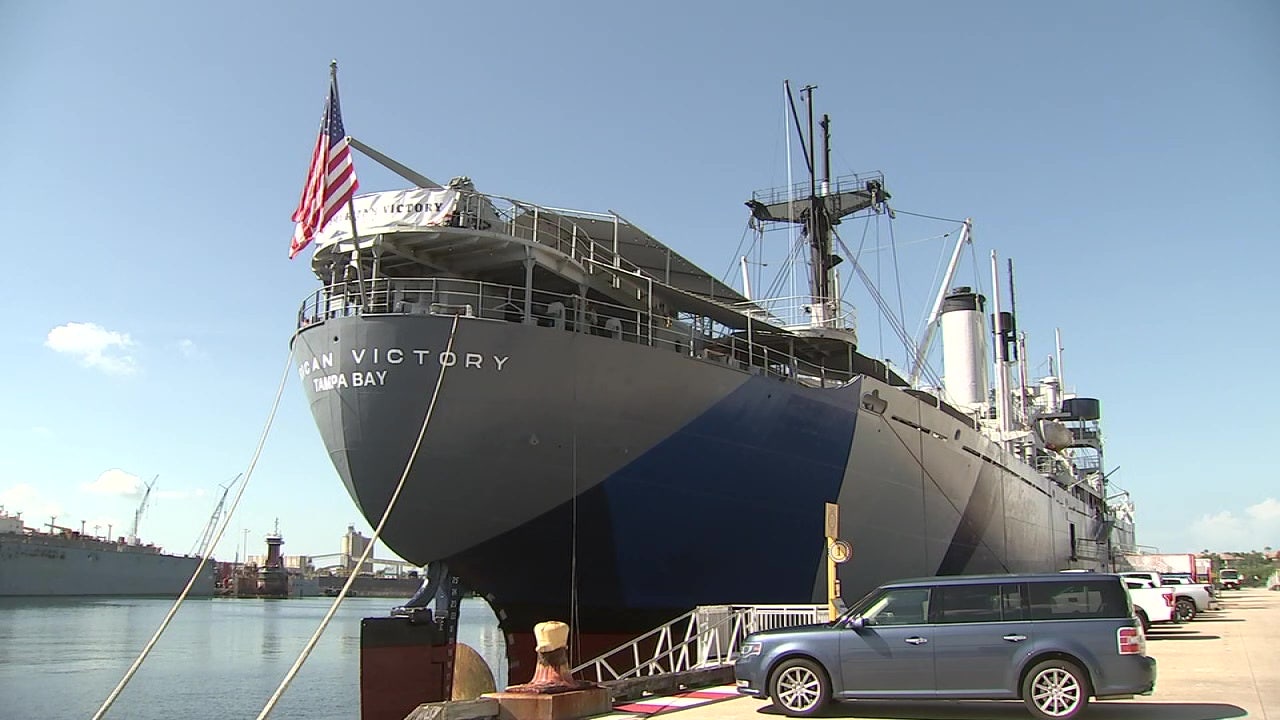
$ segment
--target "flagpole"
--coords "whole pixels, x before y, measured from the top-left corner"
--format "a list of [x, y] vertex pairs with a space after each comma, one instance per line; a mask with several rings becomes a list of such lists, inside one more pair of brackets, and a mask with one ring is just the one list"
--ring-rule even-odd
[[[360, 238], [357, 228], [353, 196], [347, 200], [352, 235], [354, 244], [353, 257], [356, 266], [361, 305], [365, 305], [361, 312], [367, 311], [372, 300], [367, 294], [360, 253]], [[337, 60], [333, 59], [330, 66], [331, 76], [331, 91], [335, 105], [340, 106], [338, 86], [336, 78], [337, 68]], [[349, 136], [346, 141], [349, 143]]]

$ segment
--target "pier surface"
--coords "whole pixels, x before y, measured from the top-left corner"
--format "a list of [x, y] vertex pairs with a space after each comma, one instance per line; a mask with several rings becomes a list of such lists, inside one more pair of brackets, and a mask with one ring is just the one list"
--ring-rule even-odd
[[[1085, 716], [1090, 720], [1212, 720], [1241, 717], [1280, 720], [1280, 593], [1257, 589], [1222, 592], [1223, 610], [1201, 613], [1197, 619], [1187, 624], [1154, 626], [1148, 636], [1148, 653], [1159, 661], [1155, 693], [1128, 700], [1093, 702]], [[899, 702], [857, 701], [830, 705], [819, 717], [870, 720], [1021, 720], [1031, 717], [1021, 702]], [[721, 688], [722, 693], [704, 692], [672, 698], [647, 698], [643, 705], [631, 702], [600, 718], [610, 719], [676, 716], [674, 720], [758, 720], [785, 717], [766, 701], [725, 693], [732, 688]]]

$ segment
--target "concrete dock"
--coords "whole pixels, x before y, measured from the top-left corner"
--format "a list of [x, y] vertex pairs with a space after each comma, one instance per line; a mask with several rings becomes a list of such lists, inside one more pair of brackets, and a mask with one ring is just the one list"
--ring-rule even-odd
[[[1148, 637], [1148, 654], [1158, 660], [1158, 677], [1154, 694], [1129, 700], [1094, 702], [1082, 717], [1091, 720], [1212, 720], [1243, 717], [1280, 720], [1280, 592], [1250, 589], [1223, 593], [1223, 609], [1204, 613], [1194, 621], [1183, 625], [1153, 627]], [[1030, 717], [1021, 702], [910, 702], [890, 703], [859, 701], [833, 704], [819, 717], [900, 720], [1023, 720]], [[598, 718], [618, 719], [678, 715], [677, 720], [749, 720], [783, 716], [766, 701], [724, 693], [730, 688], [720, 688], [720, 695], [710, 689], [675, 698], [653, 698]]]

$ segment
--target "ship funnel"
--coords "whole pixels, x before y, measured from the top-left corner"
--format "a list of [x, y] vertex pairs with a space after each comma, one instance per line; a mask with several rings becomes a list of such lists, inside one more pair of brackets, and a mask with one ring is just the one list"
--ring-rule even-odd
[[940, 316], [943, 343], [944, 387], [947, 397], [952, 404], [971, 412], [986, 406], [988, 398], [986, 335], [984, 327], [985, 297], [963, 286], [954, 289], [943, 301]]
[[1044, 411], [1050, 413], [1056, 413], [1060, 411], [1061, 393], [1061, 383], [1058, 377], [1050, 375], [1041, 379], [1041, 385], [1040, 394], [1043, 399]]

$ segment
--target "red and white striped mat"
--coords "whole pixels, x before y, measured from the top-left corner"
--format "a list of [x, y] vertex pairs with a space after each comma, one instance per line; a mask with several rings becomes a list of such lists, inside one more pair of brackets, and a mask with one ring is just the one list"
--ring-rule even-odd
[[734, 685], [727, 685], [684, 692], [671, 696], [651, 697], [615, 705], [613, 711], [615, 718], [620, 712], [637, 716], [647, 716], [701, 705], [740, 696]]

